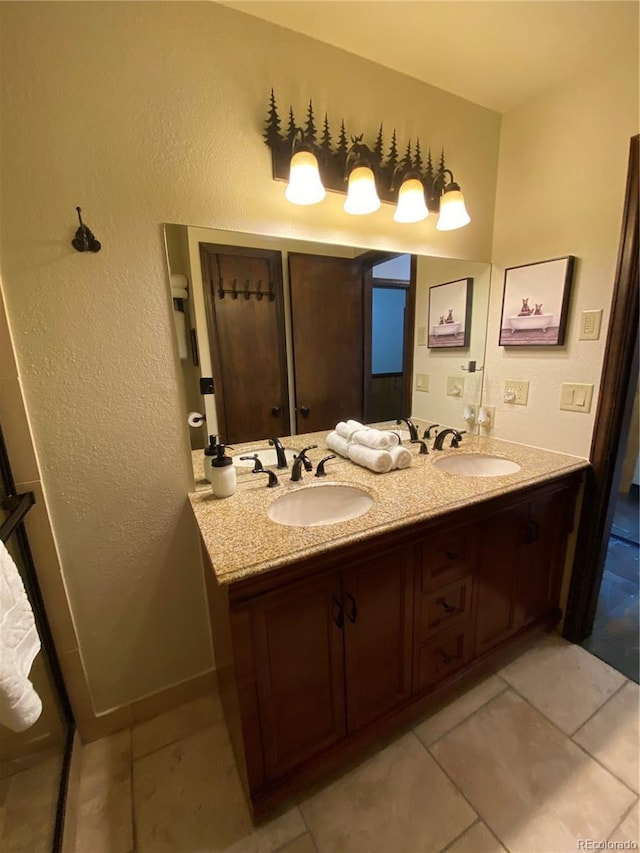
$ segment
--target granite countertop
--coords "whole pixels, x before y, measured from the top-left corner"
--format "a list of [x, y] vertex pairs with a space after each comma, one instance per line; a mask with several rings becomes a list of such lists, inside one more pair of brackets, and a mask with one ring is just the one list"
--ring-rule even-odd
[[[289, 471], [278, 472], [280, 486], [268, 489], [266, 476], [253, 476], [250, 468], [237, 468], [237, 488], [233, 497], [216, 499], [203, 475], [202, 451], [193, 451], [195, 490], [189, 498], [218, 583], [229, 584], [368, 537], [439, 516], [458, 508], [589, 467], [588, 460], [489, 437], [465, 435], [459, 449], [450, 449], [447, 437], [445, 450], [419, 456], [416, 447], [404, 442], [414, 455], [411, 467], [379, 475], [340, 457], [327, 462], [325, 479], [315, 478], [312, 473], [304, 473], [301, 482], [291, 483]], [[291, 527], [272, 522], [267, 515], [268, 506], [287, 492], [330, 483], [351, 484], [365, 490], [375, 499], [371, 509], [357, 518], [334, 524], [310, 527]], [[487, 453], [517, 462], [522, 467], [515, 474], [491, 477], [470, 477], [451, 474], [438, 469], [434, 460], [460, 453]], [[283, 446], [298, 449], [316, 443], [318, 447], [307, 454], [314, 464], [330, 452], [325, 443], [326, 431], [282, 438]], [[268, 446], [265, 440], [236, 445], [233, 455]]]

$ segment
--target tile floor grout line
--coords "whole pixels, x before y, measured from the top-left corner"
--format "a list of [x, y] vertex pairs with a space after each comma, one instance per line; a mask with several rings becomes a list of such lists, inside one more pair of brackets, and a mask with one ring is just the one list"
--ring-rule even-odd
[[[423, 723], [416, 724], [416, 726], [412, 727], [411, 731], [414, 732], [425, 749], [429, 751], [430, 747], [434, 745], [444, 737], [454, 731], [476, 713], [487, 705], [496, 698], [509, 689], [509, 685], [504, 682], [504, 688], [492, 696], [476, 708], [451, 728], [444, 732], [427, 745], [424, 743], [415, 730]], [[445, 710], [447, 706], [445, 706], [440, 710]]]
[[440, 849], [439, 853], [446, 853], [457, 841], [461, 839], [464, 834], [472, 829], [476, 826], [482, 823], [482, 820], [478, 815], [476, 819], [470, 826], [464, 829], [449, 842], [448, 842], [446, 846]]
[[618, 776], [609, 768], [604, 765], [597, 757], [592, 755], [587, 749], [580, 744], [574, 741], [570, 738], [571, 742], [589, 758], [595, 762], [611, 776], [619, 782], [630, 792], [637, 798], [639, 796], [639, 792], [631, 788], [628, 783], [627, 783]]
[[639, 796], [629, 807], [623, 814], [618, 824], [617, 824], [607, 838], [608, 841], [611, 837], [621, 826], [634, 809], [638, 806], [640, 800]]
[[301, 802], [296, 802], [296, 805], [300, 813], [304, 825], [311, 838], [314, 850], [318, 853], [319, 849], [314, 835], [304, 814]]
[[625, 679], [621, 685], [606, 699], [604, 703], [600, 706], [581, 724], [571, 733], [570, 737], [572, 738], [598, 714], [626, 685], [630, 681], [625, 675]]
[[486, 825], [494, 836], [504, 848], [508, 851], [508, 847], [492, 827], [486, 818], [479, 810], [475, 808], [471, 802], [454, 781], [444, 766], [438, 761], [437, 756], [433, 754], [430, 748], [426, 748], [429, 754], [456, 790], [472, 810], [476, 816], [476, 820], [465, 829], [470, 829], [473, 824], [480, 820]]
[[299, 834], [280, 845], [272, 850], [271, 853], [279, 853], [289, 845], [304, 837], [304, 836], [308, 834], [308, 829]]
[[[214, 724], [212, 723], [207, 723], [202, 726], [194, 730], [188, 732], [178, 737], [174, 740], [171, 740], [139, 756], [133, 756], [133, 734], [132, 737], [132, 761], [138, 761], [156, 753], [165, 748], [174, 745], [184, 738], [189, 737], [194, 734], [198, 734]], [[131, 730], [133, 733], [133, 728]]]
[[565, 738], [578, 748], [590, 759], [599, 765], [607, 773], [613, 778], [620, 782], [624, 787], [636, 796], [639, 795], [632, 789], [628, 785], [587, 750], [574, 740], [572, 736], [563, 731], [559, 726], [525, 697], [512, 687], [512, 691], [528, 705], [533, 710], [542, 716], [551, 725]]

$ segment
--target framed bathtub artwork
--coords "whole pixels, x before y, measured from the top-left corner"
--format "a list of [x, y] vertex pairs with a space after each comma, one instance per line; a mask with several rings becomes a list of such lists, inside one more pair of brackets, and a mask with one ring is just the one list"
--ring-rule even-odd
[[575, 259], [573, 255], [505, 269], [504, 287], [499, 340], [499, 346], [562, 346], [564, 342], [571, 285]]
[[465, 278], [429, 287], [428, 329], [428, 348], [468, 348], [470, 339], [473, 284], [473, 278]]

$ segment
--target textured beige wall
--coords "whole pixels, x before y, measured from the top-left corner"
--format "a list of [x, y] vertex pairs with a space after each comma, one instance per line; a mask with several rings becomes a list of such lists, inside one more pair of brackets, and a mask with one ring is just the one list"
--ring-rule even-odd
[[[494, 263], [483, 402], [496, 406], [494, 435], [566, 453], [589, 456], [613, 288], [623, 208], [630, 138], [639, 131], [638, 51], [633, 55], [621, 55], [615, 67], [594, 69], [592, 74], [529, 102], [504, 117], [501, 139], [493, 257]], [[505, 267], [572, 254], [577, 257], [565, 347], [520, 350], [497, 347]], [[558, 409], [562, 382], [590, 383], [595, 385], [591, 414], [562, 412]], [[604, 308], [602, 331], [599, 341], [579, 341], [579, 316], [583, 310]], [[525, 407], [503, 403], [504, 379], [529, 379], [529, 404]]]
[[[490, 257], [500, 120], [499, 115], [361, 59], [211, 3], [5, 3], [1, 3], [2, 161], [0, 255], [8, 312], [63, 573], [95, 709], [100, 712], [199, 674], [212, 665], [197, 538], [185, 497], [190, 484], [187, 428], [183, 421], [161, 223], [168, 221], [482, 260]], [[260, 137], [270, 85], [274, 86], [284, 113], [290, 100], [301, 118], [311, 96], [319, 116], [327, 109], [334, 128], [342, 115], [351, 131], [373, 135], [381, 118], [404, 141], [419, 134], [424, 148], [444, 146], [474, 220], [464, 231], [439, 234], [432, 218], [420, 226], [395, 225], [390, 206], [367, 218], [346, 217], [335, 193], [311, 211], [286, 204], [282, 185], [271, 181], [269, 155]], [[68, 245], [76, 226], [76, 204], [104, 247], [98, 255], [77, 254]]]

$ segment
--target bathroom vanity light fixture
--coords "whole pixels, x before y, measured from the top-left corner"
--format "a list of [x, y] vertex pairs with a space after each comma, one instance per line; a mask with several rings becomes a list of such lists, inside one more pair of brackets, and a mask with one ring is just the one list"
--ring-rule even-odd
[[333, 141], [326, 113], [321, 132], [316, 126], [312, 104], [310, 100], [304, 128], [298, 126], [291, 106], [286, 130], [282, 132], [275, 97], [272, 89], [264, 133], [264, 141], [271, 151], [273, 179], [288, 181], [285, 197], [294, 204], [311, 205], [323, 200], [327, 189], [346, 194], [344, 209], [347, 213], [360, 215], [378, 211], [381, 201], [395, 204], [394, 221], [401, 223], [419, 222], [432, 213], [439, 214], [436, 229], [451, 230], [462, 227], [470, 222], [461, 191], [450, 169], [446, 167], [443, 151], [438, 166], [434, 166], [430, 150], [424, 163], [419, 140], [413, 146], [409, 141], [403, 158], [399, 157], [395, 129], [385, 157], [382, 124], [372, 148], [363, 142], [363, 134], [348, 137], [342, 120], [337, 142]]

